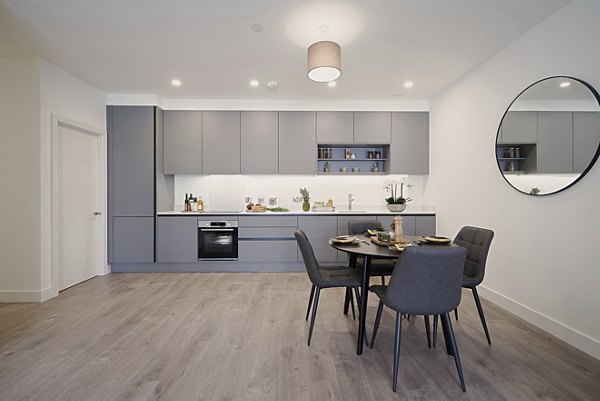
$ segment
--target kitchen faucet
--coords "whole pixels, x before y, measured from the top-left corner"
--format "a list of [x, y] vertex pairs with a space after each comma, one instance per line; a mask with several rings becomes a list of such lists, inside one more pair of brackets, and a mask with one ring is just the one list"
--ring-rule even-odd
[[352, 202], [354, 201], [353, 196], [351, 193], [348, 196], [349, 205], [348, 210], [351, 211], [352, 209]]

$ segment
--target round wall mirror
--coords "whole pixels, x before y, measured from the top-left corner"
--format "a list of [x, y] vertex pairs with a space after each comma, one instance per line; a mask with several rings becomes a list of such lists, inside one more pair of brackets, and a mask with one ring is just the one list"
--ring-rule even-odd
[[575, 78], [563, 76], [554, 76], [539, 81], [529, 86], [517, 96], [509, 106], [503, 117], [499, 127], [496, 142], [496, 157], [499, 169], [506, 181], [518, 191], [532, 195], [547, 195], [559, 192], [575, 184], [591, 169], [600, 154], [600, 97], [597, 91], [587, 83]]

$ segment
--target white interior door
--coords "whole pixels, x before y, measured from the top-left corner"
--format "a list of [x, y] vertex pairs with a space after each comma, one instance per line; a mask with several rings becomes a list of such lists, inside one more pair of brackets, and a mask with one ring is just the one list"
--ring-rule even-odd
[[95, 135], [68, 125], [59, 125], [60, 144], [59, 148], [60, 168], [60, 213], [61, 233], [60, 260], [58, 275], [58, 281], [59, 291], [65, 289], [99, 274], [100, 270], [98, 254], [98, 232], [101, 221], [99, 213], [99, 201], [100, 185], [98, 156], [99, 138]]

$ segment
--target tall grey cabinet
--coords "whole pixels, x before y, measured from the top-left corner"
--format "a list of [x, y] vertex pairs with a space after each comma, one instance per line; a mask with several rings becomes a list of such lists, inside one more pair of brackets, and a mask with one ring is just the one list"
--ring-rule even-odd
[[[152, 106], [107, 106], [108, 154], [108, 235], [109, 261], [113, 266], [113, 271], [119, 271], [118, 264], [127, 263], [153, 263], [155, 259], [155, 218], [157, 207], [156, 177], [157, 171], [156, 149], [157, 143], [162, 142], [162, 110]], [[159, 208], [166, 209], [173, 207], [169, 203], [172, 198], [172, 177], [166, 177], [162, 175], [161, 165]]]
[[279, 173], [288, 174], [314, 174], [316, 169], [316, 156], [317, 152], [316, 139], [316, 112], [311, 112], [297, 111], [289, 112], [279, 112]]

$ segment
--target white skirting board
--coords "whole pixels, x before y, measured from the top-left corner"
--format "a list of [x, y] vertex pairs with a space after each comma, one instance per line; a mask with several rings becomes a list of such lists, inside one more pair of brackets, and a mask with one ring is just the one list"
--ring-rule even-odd
[[597, 359], [600, 359], [600, 341], [594, 339], [549, 317], [531, 309], [513, 300], [483, 286], [479, 286], [478, 289], [480, 296], [488, 300], [514, 314], [522, 318], [532, 324], [544, 330]]
[[43, 302], [54, 297], [58, 295], [57, 291], [51, 288], [47, 288], [43, 290], [34, 291], [18, 290], [0, 290], [0, 302], [21, 303], [32, 303]]

